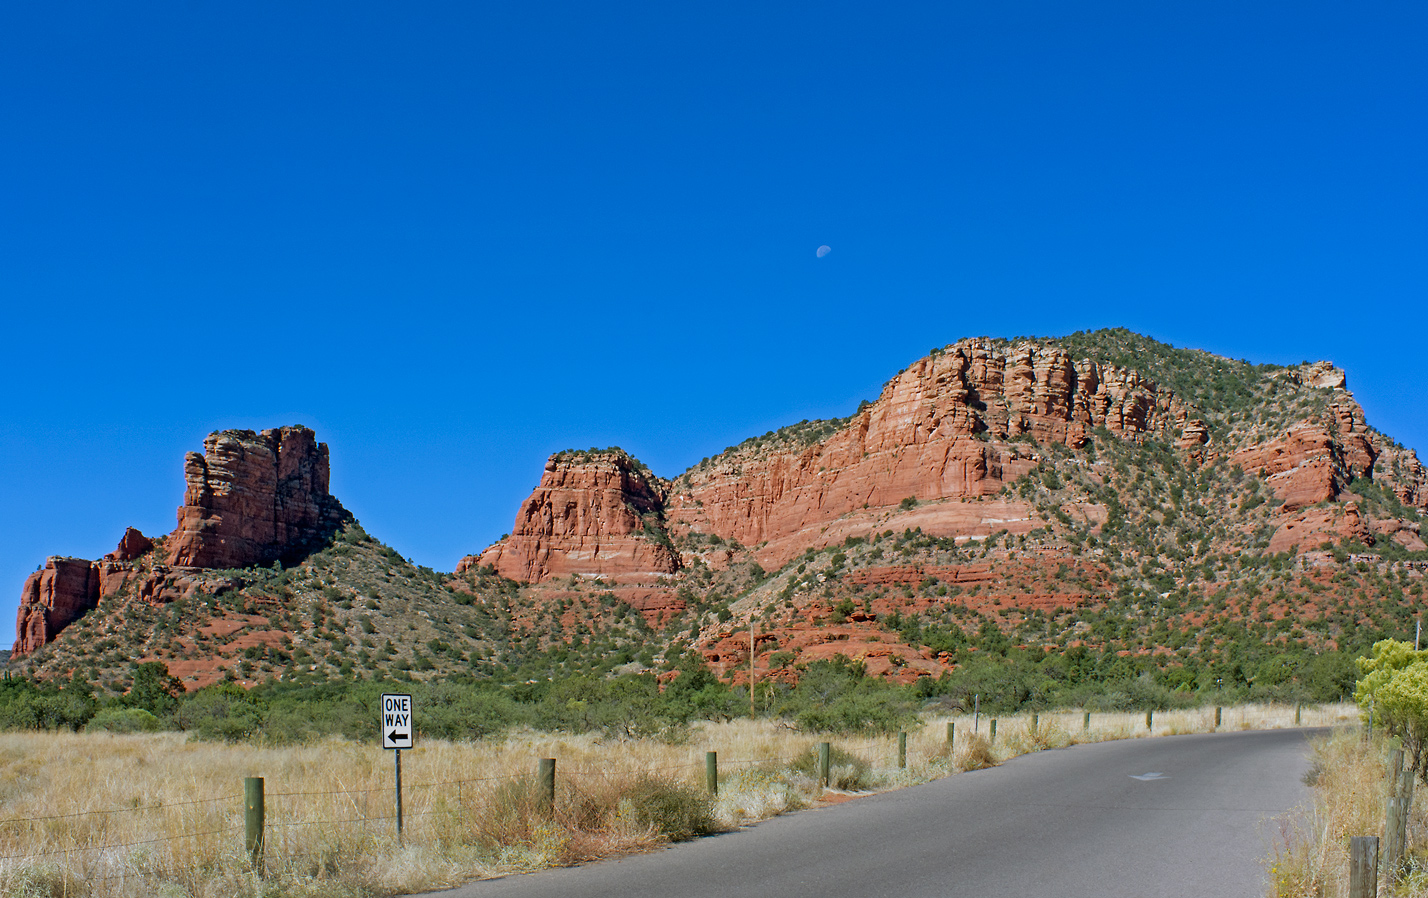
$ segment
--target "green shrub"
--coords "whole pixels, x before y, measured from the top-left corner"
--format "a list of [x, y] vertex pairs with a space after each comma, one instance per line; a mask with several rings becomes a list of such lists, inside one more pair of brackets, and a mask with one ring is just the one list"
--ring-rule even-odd
[[151, 713], [141, 708], [115, 708], [98, 712], [85, 727], [86, 732], [133, 733], [142, 732], [155, 732], [162, 729], [162, 722]]
[[234, 684], [220, 683], [202, 689], [184, 698], [175, 713], [175, 720], [181, 729], [192, 732], [200, 739], [236, 742], [258, 733], [263, 725], [264, 713], [242, 688]]

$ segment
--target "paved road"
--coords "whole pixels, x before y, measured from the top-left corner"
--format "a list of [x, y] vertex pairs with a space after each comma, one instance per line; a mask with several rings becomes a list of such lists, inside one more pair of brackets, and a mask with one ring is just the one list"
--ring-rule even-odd
[[1305, 736], [1322, 731], [1276, 730], [1130, 740], [1078, 746], [1019, 757], [999, 767], [771, 820], [753, 827], [622, 860], [473, 883], [459, 889], [427, 894], [444, 898], [628, 898], [770, 896], [781, 898], [910, 898], [960, 896], [968, 898], [1154, 898], [1251, 898], [1264, 894], [1264, 859], [1280, 829], [1274, 818], [1309, 798], [1301, 778], [1308, 765]]

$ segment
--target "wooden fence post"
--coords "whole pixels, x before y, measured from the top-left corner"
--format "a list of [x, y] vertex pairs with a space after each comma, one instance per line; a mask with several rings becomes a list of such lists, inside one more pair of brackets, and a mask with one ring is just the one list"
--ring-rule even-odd
[[1297, 727], [1301, 726], [1302, 714], [1302, 703], [1296, 703], [1295, 710], [1295, 726]]
[[718, 791], [717, 751], [706, 751], [706, 786], [710, 795], [717, 795]]
[[1389, 886], [1393, 885], [1397, 878], [1398, 869], [1406, 849], [1406, 832], [1408, 817], [1408, 804], [1411, 800], [1414, 771], [1404, 771], [1404, 753], [1401, 748], [1393, 752], [1389, 765], [1388, 788], [1386, 808], [1385, 833], [1382, 852], [1383, 876]]
[[556, 760], [549, 758], [544, 758], [538, 760], [538, 790], [537, 799], [539, 808], [546, 814], [553, 814], [554, 806]]
[[1407, 851], [1407, 829], [1410, 817], [1416, 776], [1416, 770], [1408, 769], [1403, 772], [1399, 789], [1399, 817], [1397, 823], [1398, 832], [1396, 837], [1400, 850], [1400, 856]]
[[827, 788], [830, 781], [830, 744], [827, 742], [822, 742], [818, 744], [818, 752], [819, 784], [821, 788]]
[[253, 867], [261, 874], [263, 858], [265, 810], [264, 797], [264, 779], [260, 777], [249, 777], [244, 779], [244, 800], [245, 846]]
[[1395, 878], [1395, 872], [1402, 855], [1402, 846], [1398, 839], [1398, 821], [1400, 809], [1400, 798], [1395, 789], [1387, 798], [1386, 809], [1385, 834], [1381, 856], [1384, 879], [1391, 886]]
[[997, 732], [997, 718], [991, 718], [989, 728], [989, 742], [994, 744]]
[[1036, 733], [1039, 727], [1039, 713], [1034, 711], [1032, 714], [1031, 719], [1030, 729], [1033, 734]]
[[1089, 731], [1091, 720], [1091, 712], [1087, 711], [1083, 715], [1083, 730]]
[[907, 736], [906, 732], [898, 732], [898, 766], [901, 770], [906, 767], [906, 754]]
[[1216, 730], [1221, 726], [1222, 716], [1222, 707], [1216, 705], [1214, 719], [1214, 726]]
[[946, 742], [949, 752], [953, 751], [955, 738], [955, 722], [948, 720], [946, 730]]
[[1378, 853], [1379, 841], [1377, 837], [1352, 837], [1350, 841], [1350, 871], [1349, 898], [1376, 898], [1377, 894]]
[[1146, 728], [1148, 731], [1153, 729], [1153, 710], [1147, 710], [1145, 719], [1146, 723]]

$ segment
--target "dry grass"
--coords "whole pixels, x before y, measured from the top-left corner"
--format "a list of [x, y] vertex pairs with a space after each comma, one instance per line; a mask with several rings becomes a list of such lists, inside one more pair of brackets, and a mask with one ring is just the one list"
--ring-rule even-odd
[[[1394, 746], [1381, 737], [1366, 740], [1361, 731], [1344, 729], [1313, 743], [1315, 758], [1309, 777], [1314, 787], [1313, 808], [1304, 821], [1285, 820], [1270, 868], [1270, 898], [1340, 898], [1349, 894], [1349, 838], [1356, 836], [1377, 836], [1383, 845], [1387, 791], [1388, 759]], [[1380, 894], [1413, 898], [1428, 896], [1428, 812], [1420, 794], [1413, 804], [1403, 876], [1392, 887], [1380, 877]]]
[[[282, 748], [190, 742], [179, 734], [0, 734], [0, 893], [11, 896], [378, 896], [439, 888], [478, 878], [642, 850], [669, 840], [760, 820], [822, 800], [817, 778], [792, 763], [822, 740], [764, 720], [700, 725], [687, 745], [522, 733], [494, 742], [451, 743], [432, 741], [404, 754], [405, 838], [399, 845], [395, 835], [392, 753], [339, 740]], [[957, 759], [945, 744], [947, 717], [936, 717], [908, 737], [907, 767], [898, 768], [895, 738], [828, 739], [866, 766], [844, 784], [860, 789], [894, 788], [944, 776], [969, 765], [973, 720], [956, 717]], [[1028, 751], [1080, 742], [1146, 735], [1143, 715], [1094, 714], [1091, 730], [1083, 730], [1081, 713], [1043, 714], [1033, 734], [1027, 717], [1001, 719], [997, 743], [984, 746], [992, 764]], [[243, 847], [243, 777], [264, 776], [267, 820], [265, 878], [253, 874]], [[1226, 709], [1224, 727], [1293, 725], [1293, 708]], [[538, 757], [558, 759], [555, 813], [542, 812], [533, 782]], [[1211, 729], [1213, 711], [1156, 715], [1155, 735]], [[704, 751], [717, 749], [722, 783], [716, 800], [703, 798]], [[1304, 710], [1304, 726], [1351, 719], [1351, 707]]]

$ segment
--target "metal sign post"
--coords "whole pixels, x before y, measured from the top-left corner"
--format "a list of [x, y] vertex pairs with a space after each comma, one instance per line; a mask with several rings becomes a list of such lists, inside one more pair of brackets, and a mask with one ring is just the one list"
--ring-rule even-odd
[[412, 696], [408, 694], [382, 694], [380, 734], [383, 749], [395, 751], [395, 778], [396, 828], [399, 844], [402, 838], [403, 821], [401, 749], [414, 747], [414, 732], [412, 706]]

